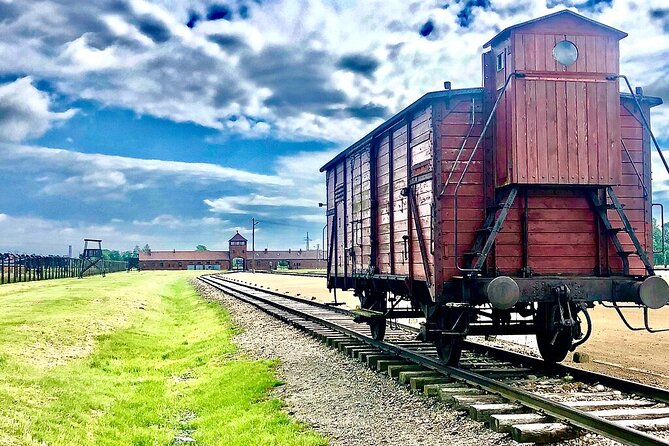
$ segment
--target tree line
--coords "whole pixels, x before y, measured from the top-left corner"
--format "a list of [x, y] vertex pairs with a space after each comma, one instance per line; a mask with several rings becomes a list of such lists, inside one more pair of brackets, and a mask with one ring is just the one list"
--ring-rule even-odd
[[653, 247], [654, 265], [666, 265], [669, 260], [669, 222], [663, 223], [664, 231], [662, 231], [662, 227], [658, 222], [654, 217], [652, 221], [653, 229]]

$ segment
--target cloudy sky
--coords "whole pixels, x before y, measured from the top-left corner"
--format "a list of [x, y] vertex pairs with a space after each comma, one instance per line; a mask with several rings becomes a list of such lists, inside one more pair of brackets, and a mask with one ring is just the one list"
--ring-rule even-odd
[[[148, 243], [155, 249], [191, 249], [200, 242], [212, 249], [224, 249], [236, 228], [248, 236], [252, 216], [259, 219], [257, 246], [273, 248], [301, 247], [307, 230], [317, 244], [326, 218], [317, 203], [324, 200], [324, 179], [317, 169], [337, 152], [424, 93], [441, 88], [444, 80], [452, 80], [454, 89], [481, 85], [480, 46], [504, 27], [567, 7], [631, 34], [621, 42], [621, 71], [647, 91], [669, 101], [669, 9], [665, 1], [479, 0], [441, 1], [278, 1], [118, 0], [75, 2], [67, 0], [0, 0], [0, 251], [63, 254], [69, 244], [80, 250], [83, 237], [102, 237], [107, 247], [123, 250]], [[669, 148], [669, 105], [654, 111], [654, 126], [664, 146]], [[664, 176], [655, 174], [656, 198], [665, 200]]]

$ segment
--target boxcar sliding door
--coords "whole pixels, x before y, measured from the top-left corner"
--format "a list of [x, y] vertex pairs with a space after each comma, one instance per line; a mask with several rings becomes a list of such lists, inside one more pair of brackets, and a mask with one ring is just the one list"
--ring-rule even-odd
[[392, 219], [393, 205], [392, 195], [393, 191], [392, 185], [393, 181], [392, 166], [392, 145], [390, 141], [390, 131], [382, 135], [378, 141], [378, 147], [376, 151], [376, 188], [377, 216], [376, 220], [377, 234], [376, 246], [377, 252], [376, 260], [378, 272], [382, 274], [395, 274], [392, 266], [393, 260], [392, 243], [391, 243], [394, 224]]
[[408, 180], [410, 197], [409, 198], [409, 241], [411, 276], [416, 280], [425, 281], [430, 288], [430, 292], [434, 298], [434, 260], [433, 225], [434, 221], [433, 182], [433, 164], [432, 106], [430, 106], [414, 116], [409, 125], [407, 166], [410, 166]]
[[334, 168], [333, 188], [334, 212], [332, 218], [335, 224], [329, 228], [334, 228], [335, 233], [333, 243], [331, 249], [333, 250], [332, 257], [334, 265], [331, 265], [331, 274], [343, 278], [346, 274], [345, 252], [346, 240], [345, 222], [347, 217], [346, 212], [345, 170], [343, 162], [337, 164]]
[[350, 213], [347, 223], [347, 232], [349, 236], [348, 254], [352, 274], [365, 274], [370, 272], [371, 264], [371, 196], [370, 143], [360, 150], [350, 155], [346, 163], [349, 175], [348, 174], [347, 194], [350, 198]]
[[407, 197], [402, 194], [403, 189], [407, 188], [407, 127], [405, 123], [404, 125], [393, 130], [390, 135], [392, 143], [392, 155], [393, 183], [391, 187], [392, 199], [392, 211], [393, 232], [392, 236], [393, 262], [393, 270], [395, 275], [405, 276], [409, 276], [409, 247], [408, 202]]

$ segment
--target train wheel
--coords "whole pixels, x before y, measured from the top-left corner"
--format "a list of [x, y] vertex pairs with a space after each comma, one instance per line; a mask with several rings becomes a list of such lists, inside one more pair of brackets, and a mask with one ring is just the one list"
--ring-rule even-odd
[[572, 331], [560, 325], [560, 310], [558, 305], [553, 303], [539, 303], [537, 309], [535, 320], [536, 331], [536, 338], [539, 351], [545, 362], [555, 363], [563, 361], [570, 350], [572, 343]]
[[384, 339], [386, 330], [386, 322], [384, 318], [380, 320], [371, 321], [368, 323], [371, 333], [371, 335], [374, 340], [381, 341]]
[[436, 345], [439, 358], [447, 365], [457, 365], [460, 359], [462, 351], [464, 338], [458, 336], [445, 336]]
[[[375, 292], [371, 290], [365, 290], [361, 298], [361, 308], [377, 311], [385, 312], [387, 305], [386, 296], [386, 292]], [[371, 333], [372, 338], [381, 342], [384, 339], [386, 330], [386, 318], [379, 318], [368, 321], [368, 323]]]

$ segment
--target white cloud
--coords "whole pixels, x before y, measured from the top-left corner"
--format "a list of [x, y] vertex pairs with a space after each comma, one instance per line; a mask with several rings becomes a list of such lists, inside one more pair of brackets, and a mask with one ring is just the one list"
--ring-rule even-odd
[[75, 222], [64, 220], [56, 220], [32, 216], [17, 216], [4, 214], [3, 224], [0, 228], [0, 252], [12, 252], [63, 255], [67, 254], [68, 245], [72, 245], [76, 254], [83, 245], [83, 238], [99, 238], [103, 240], [103, 246], [112, 249], [132, 249], [136, 244], [153, 243], [162, 243], [167, 239], [163, 236], [148, 235], [130, 231], [125, 227], [113, 223], [103, 224], [95, 223]]
[[[238, 228], [248, 235], [248, 228], [243, 224], [262, 214], [267, 239], [262, 243], [275, 248], [299, 247], [304, 231], [321, 228], [323, 210], [317, 206], [324, 196], [324, 177], [317, 170], [334, 152], [300, 152], [292, 156], [282, 156], [268, 162], [270, 174], [264, 175], [207, 163], [189, 163], [82, 153], [68, 150], [0, 143], [0, 175], [18, 175], [14, 180], [29, 204], [11, 205], [12, 212], [33, 213], [36, 208], [40, 214], [70, 218], [72, 222], [33, 217], [22, 217], [6, 227], [0, 227], [0, 241], [7, 249], [30, 250], [37, 246], [44, 252], [53, 252], [66, 239], [77, 245], [84, 236], [100, 236], [119, 249], [131, 243], [149, 243], [165, 249], [190, 249], [198, 243], [220, 247]], [[217, 189], [235, 191], [229, 195], [216, 194]], [[41, 180], [22, 182], [24, 178], [37, 178]], [[39, 203], [46, 203], [46, 209], [41, 209]], [[93, 223], [102, 218], [105, 224]], [[281, 226], [268, 226], [281, 221]], [[30, 227], [37, 228], [32, 236]], [[183, 203], [190, 200], [194, 205]]]
[[51, 127], [54, 122], [70, 119], [77, 111], [73, 109], [62, 112], [53, 112], [49, 110], [51, 102], [48, 94], [36, 88], [31, 77], [27, 76], [10, 83], [0, 85], [0, 141], [19, 141], [29, 138], [35, 138], [41, 136]]
[[[664, 0], [647, 1], [617, 0], [611, 6], [588, 7], [588, 2], [551, 2], [551, 9], [542, 1], [497, 0], [488, 8], [472, 7], [474, 19], [468, 28], [459, 26], [459, 15], [469, 2], [452, 3], [447, 7], [431, 2], [356, 1], [352, 2], [249, 2], [249, 18], [240, 21], [238, 12], [233, 10], [233, 20], [201, 21], [192, 30], [185, 26], [190, 7], [203, 13], [208, 5], [169, 1], [150, 2], [134, 0], [123, 9], [112, 3], [87, 2], [75, 7], [52, 2], [29, 2], [0, 28], [0, 54], [5, 72], [27, 72], [38, 78], [51, 79], [59, 91], [75, 98], [85, 98], [180, 122], [190, 121], [223, 131], [256, 138], [269, 135], [289, 139], [313, 138], [351, 143], [382, 120], [378, 114], [367, 119], [351, 110], [370, 104], [384, 111], [383, 117], [396, 112], [429, 90], [440, 89], [444, 80], [452, 80], [455, 88], [481, 86], [480, 47], [501, 28], [576, 4], [582, 7], [578, 12], [630, 33], [621, 43], [622, 55], [621, 72], [629, 74], [637, 86], [659, 82], [668, 75], [669, 33], [663, 31], [663, 23], [649, 12], [666, 7]], [[378, 61], [378, 68], [365, 76], [342, 69], [336, 62], [342, 57], [352, 53], [369, 55]], [[656, 114], [659, 133], [666, 134], [669, 113], [658, 109]], [[159, 42], [139, 24], [148, 18], [161, 33]], [[425, 39], [417, 31], [430, 19], [434, 25], [434, 33]]]
[[118, 66], [121, 62], [118, 57], [114, 48], [99, 49], [88, 46], [88, 34], [85, 34], [77, 39], [66, 44], [63, 51], [59, 57], [61, 63], [76, 72], [85, 72], [110, 69]]
[[151, 185], [160, 186], [166, 180], [178, 183], [199, 183], [206, 184], [231, 183], [270, 186], [289, 186], [293, 184], [292, 179], [273, 175], [260, 174], [210, 163], [192, 163], [75, 152], [69, 150], [0, 143], [0, 168], [22, 169], [27, 172], [35, 172], [43, 176], [47, 172], [53, 171], [55, 175], [66, 176], [62, 181], [52, 180], [42, 188], [42, 192], [48, 194], [78, 194], [80, 190], [100, 190], [109, 198], [121, 198], [128, 192], [147, 188]]
[[223, 213], [238, 214], [253, 213], [252, 208], [259, 207], [312, 207], [317, 206], [318, 202], [304, 198], [291, 198], [284, 196], [267, 196], [256, 194], [252, 194], [244, 196], [228, 196], [215, 199], [205, 199], [204, 202], [209, 207], [212, 212]]
[[[544, 2], [495, 1], [491, 8], [472, 8], [475, 19], [468, 29], [458, 26], [458, 15], [466, 2], [445, 7], [428, 2], [412, 3], [372, 1], [343, 3], [317, 2], [299, 3], [275, 2], [247, 5], [250, 17], [244, 20], [201, 22], [192, 30], [185, 26], [189, 5], [177, 2], [149, 2], [134, 0], [125, 11], [90, 3], [76, 10], [46, 2], [28, 8], [0, 32], [0, 54], [8, 71], [23, 72], [58, 79], [56, 84], [64, 93], [179, 121], [191, 121], [220, 130], [255, 137], [271, 134], [288, 139], [315, 138], [346, 142], [364, 134], [379, 120], [362, 120], [352, 116], [336, 116], [324, 112], [330, 104], [340, 112], [349, 105], [374, 104], [395, 112], [427, 91], [440, 88], [443, 80], [453, 80], [455, 87], [480, 86], [480, 46], [500, 28], [563, 8], [557, 1], [551, 10]], [[623, 41], [623, 71], [630, 73], [638, 84], [647, 84], [664, 74], [669, 38], [648, 12], [663, 5], [663, 1], [638, 2], [619, 0], [610, 8], [578, 11], [630, 32], [630, 37]], [[285, 114], [273, 95], [299, 99], [300, 83], [266, 84], [272, 74], [248, 72], [251, 61], [269, 48], [285, 48], [297, 61], [283, 59], [293, 78], [303, 78], [302, 87], [306, 92], [320, 81], [324, 93], [336, 91], [343, 95], [331, 104], [323, 97], [323, 108]], [[335, 62], [340, 56], [353, 53], [373, 55], [381, 63], [372, 76], [361, 76], [338, 69]], [[156, 43], [136, 24], [141, 17], [149, 17], [169, 34], [167, 41]], [[434, 35], [427, 39], [419, 35], [418, 30], [429, 19], [435, 24]], [[212, 42], [211, 35], [224, 35], [227, 47]], [[308, 56], [302, 64], [300, 56], [318, 54], [310, 66]], [[40, 29], [27, 39], [24, 29]], [[307, 76], [322, 69], [322, 79]], [[194, 6], [203, 13], [205, 5]]]
[[142, 246], [147, 243], [154, 249], [194, 249], [197, 244], [204, 244], [210, 249], [227, 249], [228, 239], [234, 235], [236, 230], [246, 234], [251, 233], [248, 227], [233, 225], [229, 221], [207, 217], [200, 219], [182, 218], [164, 215], [156, 217], [156, 222], [135, 222], [131, 225], [125, 224], [117, 219], [113, 219], [108, 222], [96, 223], [37, 217], [32, 215], [9, 215], [0, 212], [0, 252], [11, 252], [62, 255], [67, 255], [68, 245], [73, 245], [75, 256], [83, 246], [83, 238], [99, 238], [103, 240], [103, 248], [123, 250], [130, 250], [136, 245]]
[[[298, 152], [294, 154], [281, 156], [274, 161], [273, 169], [279, 178], [291, 178], [292, 184], [290, 188], [277, 188], [275, 195], [268, 195], [262, 192], [257, 192], [242, 196], [233, 195], [216, 198], [208, 198], [203, 201], [213, 212], [225, 214], [240, 214], [271, 215], [271, 208], [305, 208], [312, 209], [317, 208], [319, 202], [324, 201], [325, 193], [325, 182], [324, 175], [319, 172], [319, 168], [337, 153], [336, 149], [318, 152]], [[324, 218], [307, 214], [295, 214], [296, 218], [304, 221], [319, 222]]]
[[200, 227], [204, 226], [211, 227], [217, 226], [222, 227], [231, 223], [227, 220], [215, 217], [205, 217], [198, 219], [179, 217], [169, 214], [161, 214], [150, 220], [134, 220], [131, 224], [138, 226], [153, 226], [170, 228], [171, 229], [189, 227]]
[[326, 224], [326, 217], [324, 212], [320, 214], [297, 214], [289, 216], [289, 219], [293, 220], [304, 221], [312, 223], [318, 223], [322, 225]]

